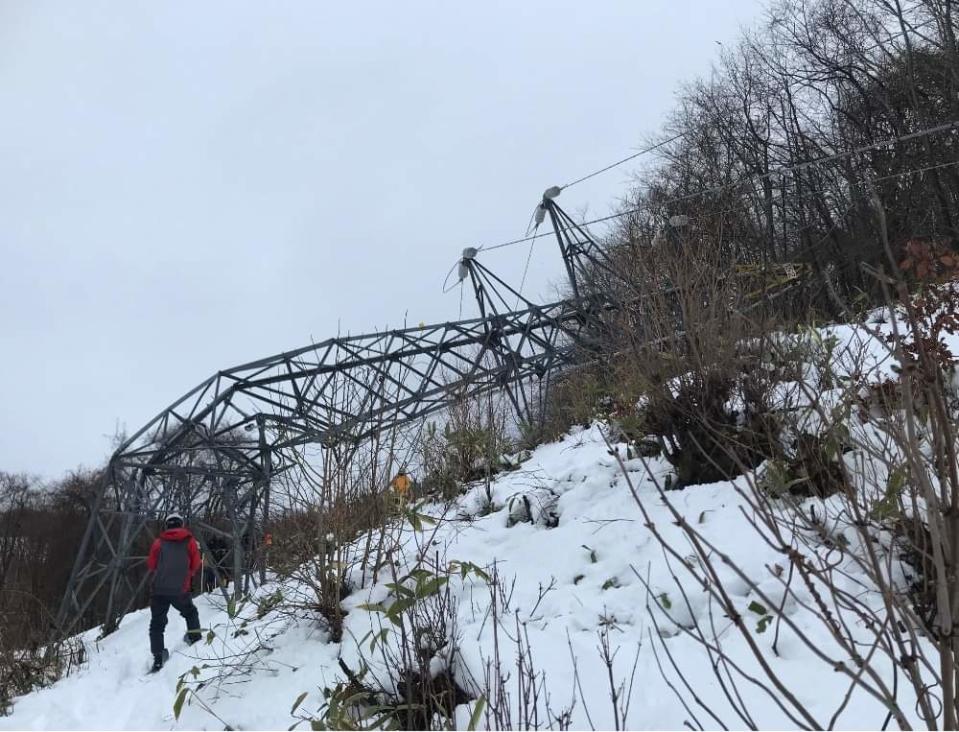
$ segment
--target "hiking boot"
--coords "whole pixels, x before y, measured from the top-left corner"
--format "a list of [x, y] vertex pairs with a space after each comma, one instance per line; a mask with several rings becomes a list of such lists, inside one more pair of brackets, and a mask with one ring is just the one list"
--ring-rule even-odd
[[191, 632], [187, 631], [183, 637], [184, 642], [189, 646], [191, 646], [201, 640], [201, 635], [200, 631]]
[[161, 654], [155, 654], [152, 669], [153, 672], [158, 672], [169, 658], [169, 653], [165, 648]]

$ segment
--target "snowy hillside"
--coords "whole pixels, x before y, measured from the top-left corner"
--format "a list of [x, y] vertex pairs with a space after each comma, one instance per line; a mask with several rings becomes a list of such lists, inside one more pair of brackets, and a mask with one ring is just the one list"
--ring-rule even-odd
[[[782, 549], [756, 531], [746, 485], [767, 469], [766, 464], [735, 480], [662, 493], [657, 487], [673, 469], [662, 457], [640, 458], [620, 443], [610, 450], [607, 426], [598, 423], [538, 448], [517, 470], [498, 475], [489, 487], [473, 484], [453, 506], [431, 505], [420, 510], [434, 519], [394, 526], [395, 567], [452, 567], [445, 597], [455, 621], [444, 632], [449, 644], [430, 649], [432, 673], [449, 671], [469, 698], [491, 695], [489, 679], [498, 662], [503, 683], [474, 720], [480, 727], [495, 724], [489, 705], [508, 703], [513, 726], [655, 729], [687, 726], [790, 728], [798, 726], [774, 695], [748, 680], [776, 677], [818, 725], [865, 729], [882, 727], [889, 711], [863, 688], [850, 691], [850, 677], [834, 667], [849, 660], [815, 612], [816, 599], [804, 585], [787, 587]], [[184, 649], [182, 620], [172, 612], [166, 640], [174, 655], [160, 674], [148, 676], [147, 610], [127, 615], [116, 633], [96, 643], [91, 632], [89, 665], [51, 687], [17, 700], [11, 717], [0, 718], [0, 729], [69, 729], [286, 728], [315, 715], [327, 701], [322, 692], [363, 667], [385, 687], [395, 683], [388, 659], [402, 641], [403, 626], [390, 622], [387, 611], [398, 593], [392, 576], [380, 576], [375, 583], [367, 571], [364, 585], [346, 598], [343, 642], [330, 642], [324, 624], [306, 610], [288, 611], [276, 598], [294, 598], [303, 588], [270, 584], [230, 617], [221, 595], [197, 597], [202, 625], [212, 630], [207, 643]], [[731, 560], [716, 562], [720, 579], [745, 621], [741, 631], [683, 566], [695, 564], [695, 553], [676, 521], [677, 513]], [[856, 550], [853, 536], [845, 554], [824, 542], [823, 552], [833, 551], [845, 585], [870, 601], [870, 581], [849, 558]], [[866, 346], [852, 350], [872, 360], [875, 377], [889, 373], [888, 359], [855, 328], [835, 328], [821, 333]], [[807, 497], [794, 509], [832, 517], [838, 513], [837, 497]], [[722, 645], [722, 659], [686, 631], [699, 626]], [[178, 681], [183, 676], [191, 682], [177, 720], [173, 714]], [[457, 727], [467, 728], [475, 703], [459, 699]], [[902, 684], [897, 692], [902, 710], [915, 709], [910, 685]], [[648, 524], [669, 544], [684, 548], [677, 557], [668, 555]], [[842, 458], [865, 476], [861, 452]], [[796, 395], [783, 384], [783, 404], [795, 409]], [[755, 643], [770, 671], [764, 670], [749, 646]], [[358, 586], [364, 573], [354, 566], [351, 577]], [[518, 683], [524, 677], [536, 679], [531, 687]]]

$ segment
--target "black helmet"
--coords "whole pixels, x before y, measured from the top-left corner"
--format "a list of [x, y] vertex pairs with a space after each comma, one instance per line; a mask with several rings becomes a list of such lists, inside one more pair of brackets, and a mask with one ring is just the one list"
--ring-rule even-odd
[[177, 513], [171, 513], [165, 517], [165, 527], [168, 529], [182, 528], [184, 524], [183, 517]]

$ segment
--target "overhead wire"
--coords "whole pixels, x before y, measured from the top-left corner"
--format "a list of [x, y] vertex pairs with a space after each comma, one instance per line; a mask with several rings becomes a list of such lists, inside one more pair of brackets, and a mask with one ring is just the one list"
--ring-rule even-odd
[[[959, 160], [955, 160], [906, 170], [870, 179], [871, 184], [904, 177], [910, 175], [928, 172], [947, 168], [959, 165]], [[739, 210], [749, 208], [751, 204], [743, 201], [740, 205], [729, 207], [700, 216], [695, 217], [695, 219], [710, 219]], [[521, 294], [524, 285], [530, 264], [535, 241], [531, 241], [523, 276], [519, 291]], [[823, 193], [824, 189], [817, 189], [795, 194], [794, 198], [804, 198]], [[584, 228], [591, 224], [606, 221], [629, 212], [605, 217], [580, 224]], [[527, 240], [550, 235], [551, 231], [528, 238]], [[813, 224], [808, 224], [800, 229], [812, 228]], [[630, 212], [635, 212], [644, 209], [638, 208]], [[844, 218], [848, 210], [840, 217]], [[518, 298], [516, 308], [520, 305]], [[462, 291], [461, 293], [461, 306], [462, 304]], [[959, 127], [959, 121], [955, 124]]]
[[[560, 191], [593, 178], [639, 157], [664, 147], [685, 136], [685, 133], [679, 133], [619, 160], [558, 187]], [[871, 145], [834, 156], [826, 156], [768, 173], [763, 175], [774, 175], [778, 173], [789, 172], [814, 164], [826, 162], [869, 149]], [[878, 42], [873, 45], [861, 50], [867, 52], [881, 47], [888, 41], [898, 37], [904, 37], [910, 32], [914, 33], [932, 24], [936, 19], [930, 18], [905, 30], [890, 32], [888, 40]], [[530, 233], [527, 225], [526, 235], [521, 238], [488, 246], [479, 246], [478, 250], [491, 251], [532, 241], [549, 234]], [[624, 211], [608, 216], [586, 222], [582, 226], [587, 226], [628, 215], [642, 209]], [[919, 132], [893, 139], [893, 142], [906, 140], [919, 135]], [[664, 206], [684, 199], [679, 198], [663, 202]], [[694, 195], [707, 195], [711, 189], [707, 189]], [[888, 143], [884, 141], [873, 144], [878, 147]], [[732, 187], [745, 180], [728, 185]], [[761, 175], [757, 180], [763, 180]], [[953, 124], [948, 127], [958, 126]], [[935, 127], [932, 131], [938, 131]]]
[[[752, 182], [758, 182], [782, 176], [784, 183], [786, 175], [851, 157], [865, 152], [895, 145], [911, 140], [959, 129], [959, 119], [906, 134], [894, 136], [848, 150], [823, 155], [756, 174], [743, 176], [732, 182], [713, 186], [658, 202], [658, 208], [731, 190]], [[474, 255], [481, 251], [493, 251], [529, 242], [529, 247], [518, 291], [515, 308], [519, 308], [530, 267], [536, 240], [555, 232], [538, 232], [541, 219], [530, 229], [537, 212], [535, 208], [524, 236], [492, 245], [475, 246]], [[687, 133], [678, 133], [553, 189], [557, 193], [594, 178], [642, 156], [661, 149], [685, 137]], [[866, 178], [867, 185], [891, 179], [950, 167], [959, 164], [958, 160], [903, 171], [875, 178]], [[578, 223], [588, 233], [588, 226], [611, 221], [652, 209], [652, 205], [646, 204]], [[889, 34], [893, 38], [907, 35], [909, 31], [916, 32], [930, 24], [931, 19], [907, 30]], [[740, 206], [713, 212], [713, 216], [753, 205], [748, 201], [742, 201]], [[462, 319], [464, 282], [460, 275], [459, 316]], [[800, 198], [829, 192], [823, 189], [795, 193]], [[447, 282], [461, 260], [457, 260], [444, 280], [444, 292], [448, 292]], [[849, 212], [848, 208], [838, 216], [841, 222]], [[868, 51], [884, 45], [880, 43], [863, 50]]]
[[530, 242], [530, 245], [523, 272], [522, 278], [518, 290], [516, 304], [513, 309], [518, 309], [521, 301], [523, 289], [526, 281], [530, 265], [535, 244], [535, 240]]
[[[750, 182], [756, 182], [795, 172], [813, 166], [844, 159], [864, 152], [931, 135], [952, 130], [959, 129], [959, 119], [907, 134], [888, 138], [855, 148], [851, 150], [826, 155], [774, 169], [764, 173], [745, 176], [733, 182], [709, 187], [690, 193], [668, 199], [658, 203], [660, 207], [695, 199], [735, 188]], [[485, 245], [477, 248], [485, 252], [492, 251], [532, 241], [538, 238], [550, 235], [549, 231], [491, 245]], [[620, 218], [650, 209], [649, 205], [635, 207], [584, 222], [580, 225], [584, 227]]]
[[[947, 168], [959, 165], [959, 159], [896, 172], [867, 180], [871, 184], [878, 183], [911, 175], [924, 173]], [[536, 238], [543, 236], [548, 236], [553, 232], [546, 232], [527, 237], [522, 241], [529, 241], [530, 245], [525, 264], [522, 280], [519, 288], [517, 302], [515, 308], [519, 307], [522, 292], [528, 274]], [[742, 201], [739, 205], [728, 207], [699, 216], [693, 219], [710, 219], [736, 211], [749, 208], [752, 204], [747, 201]], [[590, 225], [606, 221], [645, 209], [640, 207], [631, 210], [592, 220], [581, 224], [584, 229]], [[805, 198], [827, 192], [823, 189], [816, 189], [794, 194], [793, 198]], [[959, 127], [959, 121], [947, 125], [943, 125], [930, 129], [927, 134], [949, 127]], [[460, 283], [460, 319], [462, 316], [463, 290], [463, 283], [461, 279]], [[505, 243], [485, 248], [489, 250], [518, 243], [518, 241]], [[908, 139], [920, 136], [923, 131], [900, 137], [899, 139]], [[888, 141], [884, 141], [865, 148], [888, 144]], [[861, 148], [853, 151], [847, 151], [846, 155], [853, 154], [862, 150]], [[845, 218], [852, 204], [839, 218]], [[811, 228], [813, 224], [808, 224], [800, 229]], [[732, 187], [743, 181], [739, 181], [726, 187]], [[803, 165], [811, 164], [816, 161], [806, 161]], [[825, 158], [817, 160], [823, 162]], [[686, 196], [679, 199], [690, 198]]]
[[[732, 183], [722, 184], [660, 202], [660, 207], [728, 190], [752, 181], [759, 181], [852, 156], [866, 151], [949, 130], [959, 128], [959, 120], [914, 132], [882, 140], [847, 151], [822, 156], [772, 170], [765, 173], [746, 176]], [[684, 137], [685, 133], [679, 133], [557, 187], [560, 191], [591, 179], [641, 156], [662, 148]], [[476, 251], [491, 251], [529, 242], [530, 246], [519, 290], [521, 294], [527, 278], [536, 239], [550, 234], [547, 232], [539, 233], [537, 223], [531, 235], [529, 224], [523, 237], [492, 245], [480, 245]], [[628, 216], [643, 210], [648, 210], [649, 206], [641, 206], [621, 211], [581, 223], [582, 228]], [[453, 272], [452, 268], [444, 281], [444, 292], [448, 291], [446, 283]], [[926, 21], [913, 28], [914, 31], [926, 26], [932, 21]], [[901, 31], [890, 35], [894, 37], [906, 34]]]
[[[639, 157], [659, 149], [683, 137], [685, 133], [680, 133], [659, 142], [583, 176], [558, 187], [560, 191], [590, 179], [615, 168]], [[535, 211], [526, 230], [524, 237], [493, 245], [482, 245], [477, 247], [478, 251], [490, 251], [521, 243], [529, 242], [541, 237], [550, 235], [546, 233], [537, 233], [529, 234]]]
[[[560, 191], [604, 173], [632, 160], [661, 148], [681, 138], [685, 135], [681, 133], [660, 142], [645, 148], [633, 154], [558, 187]], [[477, 247], [478, 251], [490, 251], [522, 243], [533, 241], [538, 238], [549, 235], [549, 232], [539, 233], [528, 234], [531, 226], [527, 225], [527, 233], [524, 237], [493, 245], [482, 245]]]
[[[934, 170], [943, 169], [959, 165], [959, 159], [942, 163], [905, 170], [871, 179], [869, 183], [876, 183]], [[689, 217], [691, 223], [700, 224], [731, 213], [751, 208], [753, 204], [747, 201], [740, 201], [738, 204]], [[799, 200], [829, 192], [823, 189], [814, 189], [792, 194], [790, 200]], [[806, 230], [815, 228], [816, 223], [809, 223], [802, 226], [791, 228], [792, 233], [796, 234]], [[848, 205], [840, 216], [844, 218], [855, 205], [855, 203]]]
[[685, 136], [685, 133], [679, 133], [667, 139], [643, 149], [627, 157], [617, 161], [586, 175], [560, 186], [560, 190], [564, 190], [579, 183], [583, 182], [615, 168], [625, 163], [661, 148]]
[[445, 294], [452, 290], [456, 286], [455, 284], [447, 288], [450, 276], [456, 269], [459, 266], [460, 260], [457, 260], [450, 269], [447, 274], [443, 281], [442, 290], [443, 294]]

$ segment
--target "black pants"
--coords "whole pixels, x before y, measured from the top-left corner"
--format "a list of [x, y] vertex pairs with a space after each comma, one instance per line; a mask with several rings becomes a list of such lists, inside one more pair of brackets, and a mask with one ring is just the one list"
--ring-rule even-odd
[[225, 587], [228, 582], [229, 577], [226, 571], [218, 567], [215, 569], [209, 566], [203, 568], [202, 577], [202, 587], [204, 593], [210, 593], [214, 591], [219, 587]]
[[202, 586], [204, 594], [213, 592], [217, 584], [215, 570], [211, 567], [207, 566], [203, 568], [202, 575]]
[[151, 616], [149, 632], [151, 651], [153, 655], [162, 654], [164, 647], [164, 631], [167, 624], [167, 614], [171, 605], [183, 616], [186, 621], [188, 632], [199, 637], [200, 631], [198, 612], [188, 592], [177, 596], [159, 595], [152, 595], [150, 604]]

